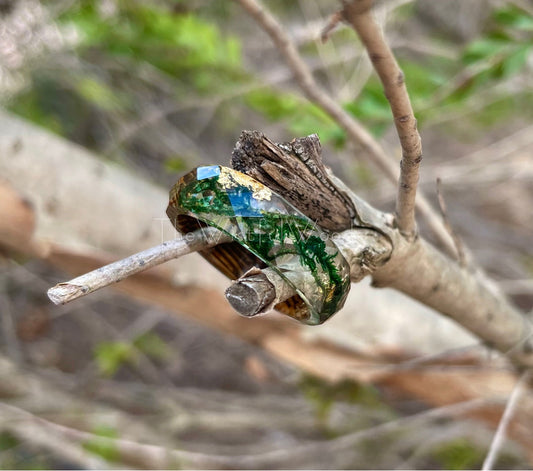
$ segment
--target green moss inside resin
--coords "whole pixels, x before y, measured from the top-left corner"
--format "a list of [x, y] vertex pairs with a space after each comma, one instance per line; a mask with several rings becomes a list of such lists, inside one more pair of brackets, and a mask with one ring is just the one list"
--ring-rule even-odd
[[[339, 310], [344, 303], [350, 285], [348, 265], [332, 241], [326, 239], [326, 235], [308, 218], [282, 198], [257, 182], [233, 170], [217, 166], [200, 168], [183, 178], [177, 186], [177, 205], [183, 213], [193, 216], [207, 224], [223, 230], [265, 263], [274, 269], [299, 292], [312, 312], [312, 323], [320, 323]], [[298, 272], [303, 268], [311, 274], [314, 281], [314, 286], [297, 287], [298, 283], [288, 279], [287, 269], [279, 268], [287, 261]]]

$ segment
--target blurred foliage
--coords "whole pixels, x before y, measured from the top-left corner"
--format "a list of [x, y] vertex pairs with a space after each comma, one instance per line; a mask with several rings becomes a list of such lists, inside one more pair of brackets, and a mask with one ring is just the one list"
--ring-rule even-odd
[[134, 361], [135, 357], [135, 351], [132, 345], [126, 342], [102, 342], [95, 348], [94, 355], [100, 372], [105, 376], [113, 376], [123, 364]]
[[116, 430], [106, 425], [102, 425], [94, 428], [92, 432], [96, 437], [90, 439], [83, 443], [83, 447], [85, 450], [102, 458], [109, 462], [117, 462], [120, 457], [118, 448], [112, 440], [99, 440], [98, 437], [113, 439], [119, 438]]
[[[271, 122], [280, 123], [291, 135], [298, 136], [318, 132], [322, 141], [342, 148], [346, 140], [344, 131], [321, 110], [304, 99], [300, 94], [264, 84], [264, 79], [246, 68], [243, 57], [243, 42], [247, 39], [228, 32], [244, 15], [229, 3], [213, 2], [192, 3], [179, 1], [170, 4], [133, 1], [101, 2], [93, 0], [72, 3], [55, 19], [62, 29], [77, 33], [76, 59], [36, 66], [32, 86], [22, 91], [10, 101], [10, 107], [18, 114], [86, 146], [105, 153], [118, 147], [123, 153], [136, 152], [161, 160], [162, 172], [184, 170], [195, 158], [188, 152], [178, 155], [173, 151], [150, 150], [157, 141], [138, 142], [142, 133], [133, 133], [127, 139], [138, 144], [136, 148], [121, 140], [120, 132], [126, 122], [135, 125], [146, 115], [146, 100], [157, 109], [175, 103], [176, 111], [193, 105], [219, 107], [226, 97], [243, 97], [234, 104], [242, 103]], [[452, 38], [426, 37], [429, 46], [443, 44], [455, 55], [397, 53], [420, 124], [451, 119], [458, 113], [469, 113], [469, 121], [481, 127], [489, 126], [516, 113], [533, 114], [533, 93], [526, 87], [502, 86], [522, 73], [533, 48], [533, 21], [526, 11], [511, 3], [495, 10], [482, 35], [467, 44], [456, 44]], [[356, 98], [343, 103], [344, 108], [356, 117], [377, 137], [391, 126], [391, 114], [378, 79], [373, 75]], [[318, 45], [306, 41], [301, 50], [309, 58], [318, 57]], [[397, 12], [402, 23], [408, 23], [415, 10], [408, 5]], [[354, 34], [347, 29], [341, 29], [335, 36], [335, 41], [352, 42]], [[272, 7], [294, 16], [294, 11], [276, 2]], [[234, 137], [245, 124], [222, 118], [221, 122], [235, 122]], [[201, 103], [202, 99], [214, 99], [212, 104]]]
[[[118, 148], [126, 158], [139, 153], [146, 160], [152, 158], [161, 160], [161, 166], [173, 169], [180, 168], [174, 149], [162, 146], [161, 141], [148, 138], [142, 141], [142, 132], [133, 132], [121, 143], [121, 132], [142, 122], [148, 111], [170, 106], [190, 108], [203, 99], [226, 93], [249, 82], [250, 78], [242, 66], [241, 40], [233, 35], [222, 34], [218, 26], [192, 11], [186, 1], [168, 5], [152, 2], [121, 1], [117, 2], [92, 1], [74, 2], [55, 19], [59, 27], [69, 34], [76, 33], [75, 50], [55, 55], [29, 65], [31, 84], [9, 100], [9, 108], [16, 113], [82, 145], [112, 157], [110, 153]], [[220, 5], [212, 9], [220, 10]]]
[[[404, 57], [400, 55], [399, 59], [418, 120], [421, 124], [442, 118], [443, 113], [452, 115], [467, 108], [469, 99], [522, 72], [533, 51], [533, 21], [527, 12], [514, 5], [508, 5], [495, 11], [482, 37], [462, 46], [457, 59], [435, 55], [420, 57]], [[345, 143], [345, 132], [325, 115], [312, 109], [313, 105], [305, 104], [288, 94], [281, 94], [273, 90], [261, 90], [248, 97], [248, 104], [263, 113], [273, 121], [284, 120], [295, 135], [304, 135], [319, 131], [322, 142], [332, 142], [338, 147]], [[379, 136], [391, 126], [391, 112], [380, 82], [373, 75], [354, 101], [344, 103], [344, 108], [364, 124], [374, 135]], [[527, 88], [517, 91], [511, 87], [500, 91], [493, 103], [487, 102], [480, 113], [473, 113], [470, 120], [482, 126], [488, 126], [518, 112], [532, 114], [533, 102], [533, 91]], [[530, 107], [516, 106], [526, 100]]]
[[156, 334], [152, 332], [148, 332], [138, 337], [132, 342], [121, 341], [107, 342], [103, 342], [97, 345], [94, 351], [95, 359], [100, 373], [105, 376], [112, 376], [118, 371], [121, 366], [138, 361], [139, 352], [156, 361], [166, 359], [170, 353], [168, 345]]
[[185, 171], [188, 167], [187, 162], [187, 158], [182, 157], [178, 156], [173, 156], [168, 158], [165, 162], [165, 170], [168, 172], [173, 174], [178, 173]]
[[18, 444], [18, 440], [14, 437], [11, 434], [2, 432], [1, 434], [0, 432], [0, 452], [3, 452], [10, 449], [14, 447]]
[[106, 53], [113, 57], [127, 57], [136, 62], [142, 61], [150, 64], [161, 71], [178, 77], [183, 85], [204, 93], [220, 91], [227, 85], [238, 80], [240, 75], [241, 55], [240, 41], [234, 37], [222, 37], [216, 26], [185, 10], [176, 10], [149, 3], [124, 1], [116, 4], [118, 11], [106, 15], [99, 8], [100, 3], [95, 1], [78, 2], [60, 20], [68, 26], [73, 27], [83, 35], [79, 47], [79, 53]]
[[481, 468], [486, 452], [477, 448], [463, 438], [447, 443], [434, 451], [434, 457], [441, 463], [443, 468], [453, 470], [476, 469]]
[[[435, 119], [442, 120], [442, 116], [447, 114], [453, 116], [462, 111], [468, 111], [468, 100], [477, 97], [482, 93], [522, 72], [528, 58], [533, 53], [533, 21], [527, 12], [514, 5], [507, 5], [500, 9], [495, 10], [483, 36], [463, 46], [457, 59], [434, 55], [416, 59], [399, 56], [399, 60], [418, 121], [422, 125]], [[375, 135], [380, 136], [391, 124], [391, 115], [389, 107], [378, 80], [373, 76], [355, 102], [344, 105], [346, 109], [368, 126]], [[469, 116], [470, 122], [488, 126], [517, 112], [532, 115], [528, 108], [516, 105], [523, 102], [533, 105], [533, 90], [526, 88], [517, 91], [515, 87], [508, 87], [499, 91], [493, 90], [492, 104], [488, 99], [478, 112]]]
[[30, 453], [28, 450], [21, 447], [21, 441], [11, 434], [7, 432], [0, 432], [0, 469], [21, 469], [36, 470], [49, 469], [53, 466], [42, 456], [42, 453], [36, 452]]
[[133, 344], [137, 350], [141, 352], [152, 360], [161, 361], [169, 358], [171, 352], [169, 347], [160, 336], [153, 332], [148, 332], [141, 335], [134, 340]]
[[323, 426], [326, 431], [332, 433], [327, 426], [330, 412], [335, 403], [341, 402], [351, 404], [355, 404], [369, 408], [388, 408], [382, 400], [377, 389], [371, 385], [365, 385], [348, 380], [332, 384], [312, 375], [303, 375], [300, 381], [299, 387], [303, 394], [314, 405], [317, 422]]
[[[443, 443], [433, 450], [433, 458], [437, 460], [443, 469], [457, 470], [480, 469], [487, 454], [487, 450], [475, 445], [469, 440], [465, 438], [459, 438]], [[494, 469], [516, 469], [521, 466], [517, 461], [516, 456], [511, 455], [504, 450], [497, 457]]]

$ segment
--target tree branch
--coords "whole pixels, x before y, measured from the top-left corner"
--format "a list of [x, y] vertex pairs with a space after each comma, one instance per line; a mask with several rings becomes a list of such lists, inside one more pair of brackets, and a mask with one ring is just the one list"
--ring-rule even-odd
[[489, 470], [493, 469], [499, 452], [506, 435], [507, 429], [518, 406], [519, 401], [523, 394], [528, 381], [531, 377], [531, 370], [523, 373], [517, 382], [513, 390], [506, 406], [502, 417], [499, 424], [488, 453], [483, 463], [482, 470]]
[[345, 129], [351, 139], [366, 150], [373, 161], [391, 181], [395, 182], [397, 178], [397, 171], [394, 165], [389, 159], [381, 147], [364, 126], [347, 113], [343, 108], [319, 87], [308, 67], [301, 57], [297, 49], [278, 21], [256, 0], [236, 0], [253, 18], [258, 24], [270, 37], [292, 71], [298, 84], [309, 99], [323, 109], [337, 122]]
[[[349, 264], [352, 281], [358, 281], [370, 273], [375, 286], [394, 288], [451, 318], [483, 340], [487, 345], [500, 351], [521, 367], [533, 367], [533, 329], [529, 320], [513, 307], [484, 275], [467, 270], [448, 258], [421, 238], [409, 242], [393, 224], [393, 217], [371, 207], [353, 193], [321, 164], [316, 135], [277, 145], [257, 132], [244, 132], [233, 154], [233, 165], [268, 186], [275, 182], [289, 202], [321, 226], [325, 222], [333, 224], [339, 232], [334, 239]], [[73, 280], [65, 286], [53, 288], [52, 295], [56, 292], [56, 301], [64, 302], [142, 270], [149, 266], [204, 247], [204, 240], [196, 240], [191, 244], [179, 240], [174, 252], [156, 255], [149, 250], [149, 258], [144, 253], [131, 257], [126, 264], [119, 262]], [[260, 312], [272, 303], [272, 296], [264, 296], [259, 288], [254, 309], [243, 313], [250, 315]], [[354, 215], [334, 223], [328, 213], [342, 204], [347, 204], [346, 214]], [[323, 195], [317, 200], [313, 182], [320, 182]], [[274, 283], [275, 290], [274, 300], [289, 294], [279, 292]], [[248, 288], [255, 289], [253, 285], [247, 280]], [[209, 242], [215, 245], [223, 240]], [[161, 246], [152, 250], [161, 252]]]
[[458, 257], [458, 262], [461, 266], [465, 267], [467, 264], [467, 259], [464, 247], [462, 241], [453, 228], [449, 220], [447, 210], [446, 204], [442, 192], [441, 179], [437, 178], [436, 182], [437, 196], [444, 224], [454, 241], [455, 246]]
[[205, 228], [187, 234], [182, 238], [177, 238], [102, 267], [66, 282], [60, 283], [48, 290], [48, 297], [56, 304], [64, 304], [93, 292], [104, 287], [120, 281], [125, 278], [176, 258], [222, 243], [231, 241], [230, 237], [213, 228]]
[[421, 139], [417, 129], [417, 124], [405, 84], [403, 73], [400, 69], [394, 56], [384, 37], [382, 32], [372, 16], [370, 7], [373, 2], [366, 0], [355, 0], [349, 3], [345, 3], [342, 12], [343, 19], [350, 24], [357, 33], [365, 47], [384, 88], [385, 95], [389, 102], [402, 149], [402, 159], [400, 165], [400, 174], [396, 206], [396, 222], [400, 231], [408, 237], [416, 237], [415, 206], [415, 201], [419, 172], [419, 167], [422, 160], [422, 148]]
[[152, 468], [156, 469], [167, 468], [177, 463], [182, 464], [187, 468], [215, 469], [219, 468], [232, 469], [279, 469], [287, 462], [298, 463], [311, 461], [310, 456], [316, 460], [328, 453], [341, 453], [347, 449], [352, 449], [362, 441], [371, 439], [409, 427], [418, 427], [428, 422], [445, 418], [455, 417], [474, 412], [489, 404], [498, 404], [496, 400], [475, 399], [419, 412], [411, 415], [364, 428], [329, 440], [287, 445], [270, 450], [239, 454], [206, 453], [156, 445], [126, 438], [106, 437], [50, 420], [18, 407], [7, 404], [0, 404], [0, 411], [15, 424], [29, 424], [31, 428], [40, 429], [54, 437], [61, 438], [71, 444], [77, 445], [89, 442], [114, 448], [123, 463], [143, 468]]

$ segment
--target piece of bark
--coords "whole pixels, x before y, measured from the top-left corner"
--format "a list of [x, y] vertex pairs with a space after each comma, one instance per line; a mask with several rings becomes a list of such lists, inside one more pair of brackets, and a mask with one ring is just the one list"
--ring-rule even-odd
[[237, 170], [259, 181], [283, 197], [325, 230], [333, 232], [351, 228], [356, 214], [351, 200], [332, 183], [322, 162], [320, 142], [316, 134], [302, 138], [295, 139], [288, 143], [276, 144], [257, 131], [243, 131], [232, 154], [232, 167]]

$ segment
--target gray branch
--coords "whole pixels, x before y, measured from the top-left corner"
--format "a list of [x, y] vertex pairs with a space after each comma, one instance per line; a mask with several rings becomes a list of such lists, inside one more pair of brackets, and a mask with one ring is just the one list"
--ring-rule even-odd
[[64, 304], [78, 298], [86, 295], [104, 287], [120, 281], [125, 278], [176, 258], [225, 242], [229, 242], [232, 239], [214, 228], [206, 228], [187, 234], [181, 238], [174, 239], [97, 269], [66, 282], [60, 283], [48, 290], [48, 297], [56, 304]]

